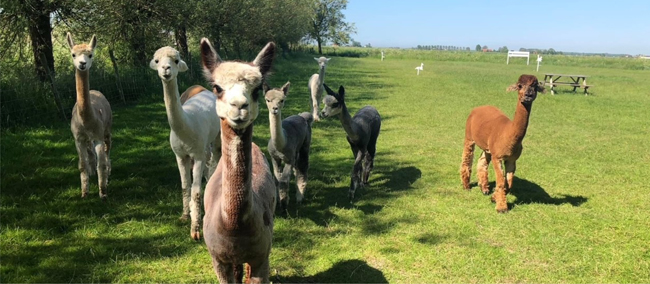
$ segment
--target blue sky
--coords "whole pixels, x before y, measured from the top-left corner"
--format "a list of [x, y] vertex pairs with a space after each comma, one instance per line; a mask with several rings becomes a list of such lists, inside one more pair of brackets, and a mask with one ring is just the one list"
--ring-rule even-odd
[[414, 47], [418, 45], [448, 45], [468, 47], [474, 49], [477, 44], [486, 45], [490, 48], [497, 48], [505, 46], [512, 50], [517, 50], [521, 47], [546, 49], [553, 48], [558, 51], [604, 53], [650, 54], [650, 1], [604, 1], [598, 0], [588, 1], [578, 0], [556, 1], [474, 1], [376, 0], [349, 0], [345, 11], [346, 21], [354, 23], [358, 32], [352, 35], [353, 39], [365, 45], [369, 43], [374, 47]]

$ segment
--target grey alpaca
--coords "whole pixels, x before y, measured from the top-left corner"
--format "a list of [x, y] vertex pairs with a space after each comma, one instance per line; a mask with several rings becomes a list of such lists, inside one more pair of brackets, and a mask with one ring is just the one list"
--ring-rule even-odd
[[328, 95], [323, 99], [324, 107], [320, 115], [324, 118], [338, 115], [345, 131], [347, 135], [347, 139], [351, 147], [355, 160], [351, 176], [351, 182], [349, 192], [349, 198], [353, 200], [355, 191], [368, 183], [368, 178], [373, 167], [376, 150], [376, 142], [380, 131], [381, 123], [381, 118], [377, 110], [371, 106], [365, 106], [352, 117], [351, 116], [345, 104], [345, 91], [343, 86], [340, 86], [338, 93], [333, 92], [325, 83], [324, 87]]
[[292, 115], [283, 120], [281, 112], [287, 95], [289, 91], [290, 82], [287, 82], [283, 87], [271, 89], [265, 82], [264, 85], [265, 99], [269, 112], [269, 117], [271, 137], [268, 144], [268, 150], [271, 157], [275, 179], [279, 192], [279, 199], [282, 209], [286, 210], [289, 200], [288, 192], [292, 169], [296, 177], [297, 190], [296, 193], [296, 203], [300, 205], [303, 199], [307, 184], [307, 174], [309, 166], [309, 156], [311, 140], [311, 125], [314, 120], [313, 116], [308, 112], [304, 112], [298, 115]]

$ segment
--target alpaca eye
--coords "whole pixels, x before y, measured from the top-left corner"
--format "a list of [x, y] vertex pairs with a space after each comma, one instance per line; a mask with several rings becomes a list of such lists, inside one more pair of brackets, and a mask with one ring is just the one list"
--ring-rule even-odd
[[154, 62], [157, 64], [159, 63], [159, 60], [156, 59]]
[[223, 90], [219, 85], [215, 84], [214, 86], [213, 84], [213, 91], [218, 94], [222, 92], [223, 92]]
[[271, 101], [267, 99], [266, 102], [268, 103], [272, 102]]
[[176, 61], [175, 59], [175, 63], [178, 64], [179, 62], [178, 58]]
[[90, 53], [89, 58], [92, 58], [93, 55], [91, 54]]
[[339, 105], [339, 103], [336, 103], [332, 104], [333, 109], [334, 108], [337, 108]]
[[283, 103], [284, 101], [285, 100], [281, 100], [280, 103]]
[[72, 57], [75, 58], [76, 56], [76, 54], [72, 54]]

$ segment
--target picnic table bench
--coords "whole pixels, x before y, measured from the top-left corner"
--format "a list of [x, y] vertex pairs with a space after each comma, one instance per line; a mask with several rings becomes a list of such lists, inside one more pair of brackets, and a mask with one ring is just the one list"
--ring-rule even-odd
[[[576, 88], [583, 88], [585, 95], [588, 95], [588, 88], [593, 85], [587, 85], [586, 80], [588, 76], [584, 75], [557, 74], [555, 73], [546, 73], [544, 80], [544, 86], [550, 86], [551, 94], [554, 95], [556, 85], [557, 86], [566, 86], [573, 87], [573, 92], [576, 92]], [[570, 80], [565, 81], [561, 81], [558, 79], [563, 78], [569, 78]]]

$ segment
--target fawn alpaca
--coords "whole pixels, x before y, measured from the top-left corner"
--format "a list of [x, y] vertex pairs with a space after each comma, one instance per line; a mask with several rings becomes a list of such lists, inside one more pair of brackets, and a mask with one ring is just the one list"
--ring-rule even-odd
[[86, 197], [89, 192], [89, 176], [94, 175], [94, 167], [96, 167], [99, 184], [99, 195], [104, 201], [107, 197], [108, 180], [111, 170], [110, 154], [111, 142], [112, 111], [110, 104], [101, 92], [89, 89], [89, 70], [92, 64], [94, 51], [97, 41], [94, 34], [89, 45], [83, 44], [75, 45], [71, 33], [67, 32], [67, 41], [70, 48], [75, 68], [76, 92], [76, 102], [73, 108], [71, 122], [71, 128], [79, 158], [78, 167], [80, 171], [82, 198]]
[[222, 61], [208, 40], [203, 37], [200, 47], [204, 74], [217, 98], [216, 105], [218, 115], [221, 121], [221, 138], [222, 156], [214, 173], [206, 186], [204, 201], [205, 214], [203, 223], [204, 239], [212, 259], [213, 266], [220, 282], [227, 283], [242, 282], [243, 264], [247, 263], [250, 269], [249, 274], [251, 283], [269, 282], [269, 257], [272, 243], [274, 214], [276, 203], [276, 187], [268, 163], [258, 146], [252, 143], [253, 131], [253, 123], [259, 113], [259, 97], [262, 83], [271, 69], [275, 51], [275, 44], [270, 42], [262, 49], [253, 62]]
[[500, 110], [492, 106], [483, 106], [473, 109], [466, 122], [466, 128], [460, 173], [462, 184], [465, 189], [471, 189], [469, 184], [474, 148], [477, 144], [483, 151], [477, 163], [478, 184], [485, 195], [489, 194], [488, 177], [488, 165], [492, 161], [496, 177], [496, 188], [491, 198], [496, 204], [496, 212], [503, 213], [508, 211], [506, 196], [511, 189], [516, 166], [516, 161], [520, 156], [523, 148], [522, 142], [527, 130], [532, 104], [536, 97], [538, 92], [543, 92], [544, 88], [540, 86], [536, 77], [532, 75], [520, 75], [518, 82], [508, 87], [506, 91], [518, 91], [518, 99], [514, 117], [512, 121]]

